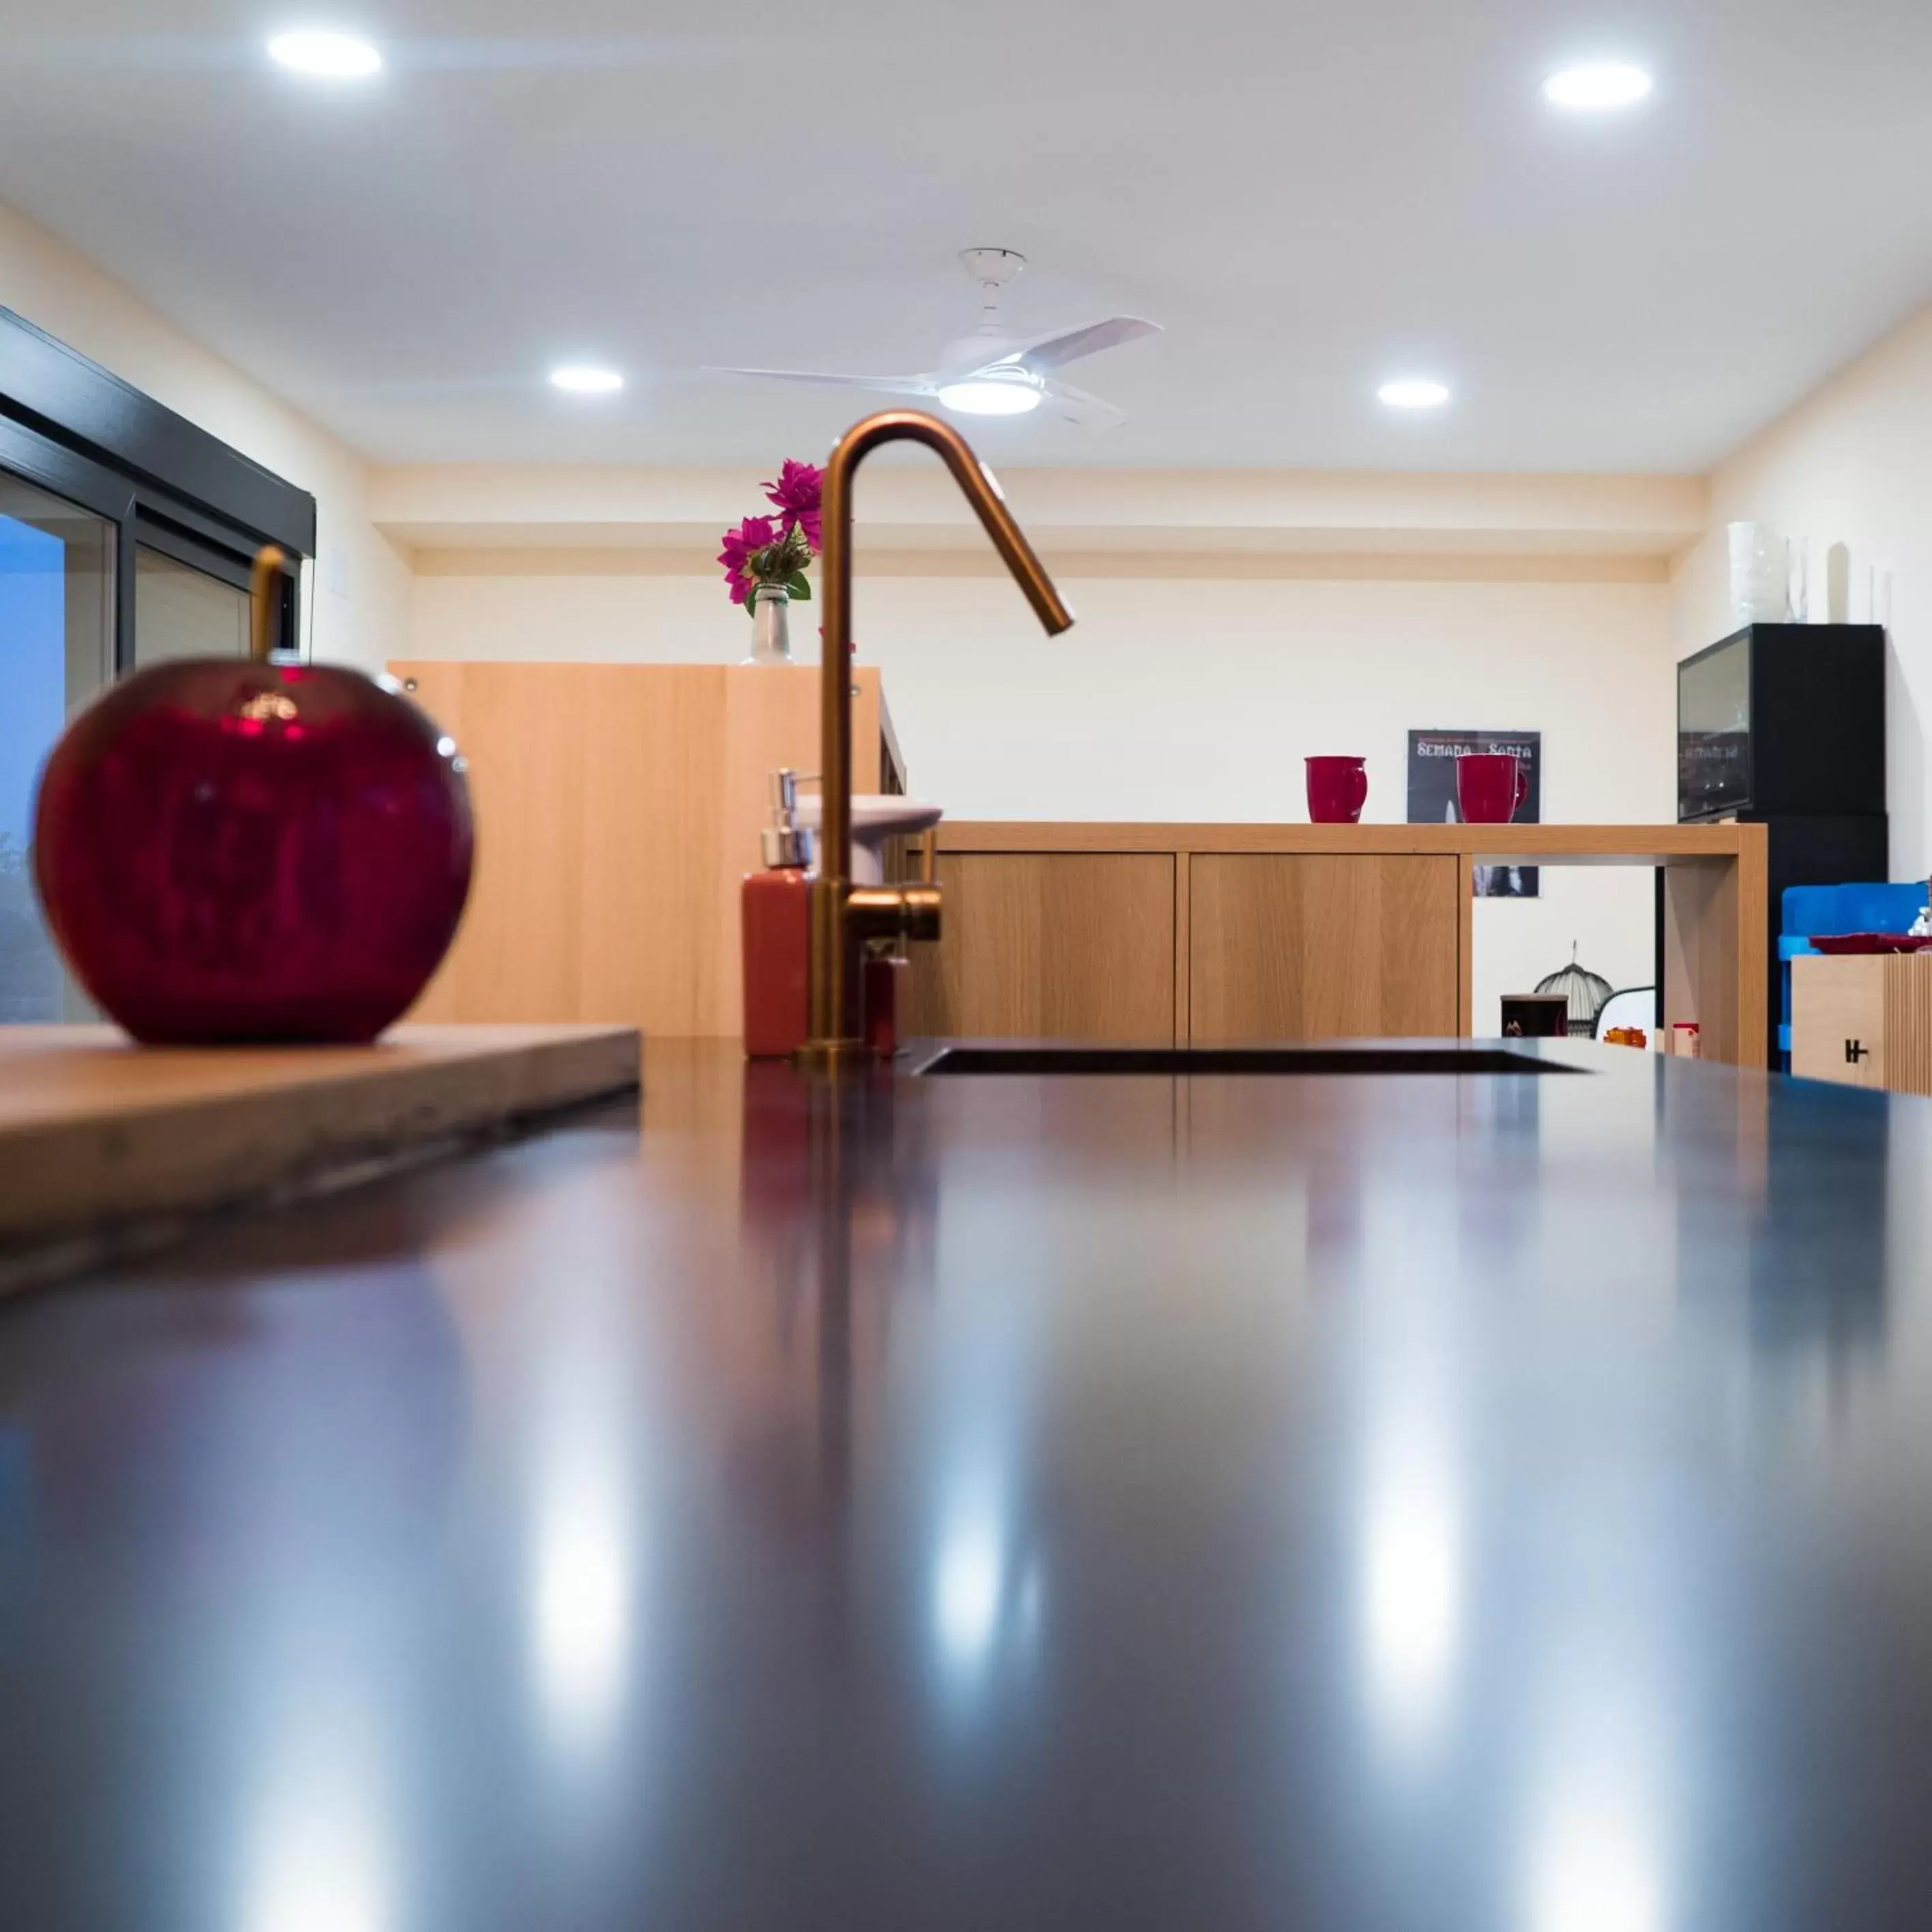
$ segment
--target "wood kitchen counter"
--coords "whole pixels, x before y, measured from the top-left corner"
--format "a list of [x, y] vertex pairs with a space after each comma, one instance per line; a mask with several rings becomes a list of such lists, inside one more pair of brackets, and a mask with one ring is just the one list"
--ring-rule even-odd
[[919, 955], [912, 988], [916, 1030], [938, 1035], [1047, 1037], [1162, 1043], [1473, 1034], [1472, 871], [1475, 864], [1634, 865], [1664, 868], [1665, 1021], [1698, 1021], [1706, 1058], [1762, 1066], [1766, 1055], [1768, 928], [1764, 827], [1750, 825], [1278, 825], [946, 821], [938, 830], [937, 867], [948, 899], [944, 938]]

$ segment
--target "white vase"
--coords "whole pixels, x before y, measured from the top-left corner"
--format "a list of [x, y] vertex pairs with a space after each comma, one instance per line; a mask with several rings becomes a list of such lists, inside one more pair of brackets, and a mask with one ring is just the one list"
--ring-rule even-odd
[[788, 634], [788, 593], [781, 586], [760, 585], [753, 591], [753, 649], [748, 662], [760, 664], [789, 664], [793, 662]]
[[1735, 620], [1742, 625], [1787, 620], [1792, 606], [1790, 546], [1768, 525], [1753, 522], [1733, 522], [1727, 526], [1731, 600]]

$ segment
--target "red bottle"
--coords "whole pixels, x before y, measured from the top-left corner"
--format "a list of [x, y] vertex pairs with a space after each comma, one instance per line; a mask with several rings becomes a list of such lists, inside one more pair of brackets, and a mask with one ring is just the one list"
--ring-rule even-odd
[[796, 824], [795, 773], [783, 769], [772, 775], [771, 821], [761, 833], [762, 868], [746, 875], [741, 896], [745, 1052], [750, 1058], [789, 1057], [808, 1036], [809, 887], [807, 867], [808, 836]]
[[868, 952], [864, 958], [862, 977], [864, 1015], [864, 1037], [868, 1052], [875, 1058], [891, 1059], [898, 1052], [898, 1024], [902, 991], [910, 973], [910, 962], [887, 952]]

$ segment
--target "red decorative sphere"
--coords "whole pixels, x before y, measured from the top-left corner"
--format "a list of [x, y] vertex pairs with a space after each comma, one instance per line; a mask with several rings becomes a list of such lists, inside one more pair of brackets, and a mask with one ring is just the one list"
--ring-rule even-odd
[[396, 690], [348, 668], [223, 658], [158, 664], [117, 683], [76, 718], [53, 750], [39, 784], [34, 858], [36, 883], [48, 924], [72, 969], [92, 998], [136, 1039], [151, 1043], [354, 1042], [370, 1040], [409, 1008], [440, 963], [459, 924], [471, 877], [474, 832], [467, 788], [454, 742]]

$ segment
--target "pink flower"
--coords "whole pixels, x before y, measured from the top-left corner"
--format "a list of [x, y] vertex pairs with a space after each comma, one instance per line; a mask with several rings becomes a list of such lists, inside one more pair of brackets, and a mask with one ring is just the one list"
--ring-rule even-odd
[[821, 504], [824, 471], [817, 466], [788, 459], [784, 462], [778, 478], [764, 484], [768, 501], [781, 511], [783, 526], [788, 531], [795, 526], [802, 528], [814, 553], [822, 549]]
[[718, 561], [723, 567], [733, 603], [742, 605], [747, 602], [754, 586], [748, 562], [752, 554], [777, 541], [780, 533], [770, 518], [746, 518], [736, 530], [725, 532]]

